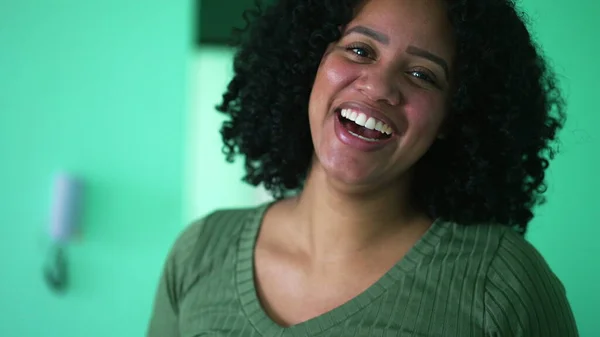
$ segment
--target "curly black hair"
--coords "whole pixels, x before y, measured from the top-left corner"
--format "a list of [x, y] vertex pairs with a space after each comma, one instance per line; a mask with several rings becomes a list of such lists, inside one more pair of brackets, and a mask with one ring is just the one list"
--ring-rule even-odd
[[[511, 0], [445, 0], [449, 18], [455, 30], [457, 55], [456, 66], [457, 79], [449, 113], [448, 133], [444, 139], [436, 141], [417, 164], [413, 185], [415, 200], [433, 217], [439, 217], [462, 224], [494, 223], [509, 226], [524, 234], [533, 215], [533, 208], [545, 202], [545, 171], [557, 150], [553, 143], [565, 120], [564, 103], [557, 80], [527, 28], [525, 16]], [[230, 117], [221, 129], [227, 161], [232, 161], [238, 154], [244, 156], [246, 173], [242, 180], [253, 185], [261, 184], [277, 198], [301, 188], [306, 178], [314, 151], [309, 129], [308, 112], [309, 96], [321, 58], [329, 44], [341, 38], [339, 28], [350, 21], [360, 0], [279, 0], [263, 9], [258, 7], [245, 13], [246, 27], [238, 30], [237, 49], [234, 59], [234, 75], [217, 109]]]

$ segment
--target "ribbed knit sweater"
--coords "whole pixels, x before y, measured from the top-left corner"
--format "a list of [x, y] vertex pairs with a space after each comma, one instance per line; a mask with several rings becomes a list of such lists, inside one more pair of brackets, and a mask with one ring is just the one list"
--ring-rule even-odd
[[575, 321], [562, 284], [536, 249], [521, 236], [505, 226], [493, 225], [465, 226], [438, 219], [408, 253], [374, 284], [351, 300], [324, 314], [290, 327], [283, 327], [274, 322], [262, 307], [255, 288], [253, 266], [255, 245], [262, 218], [269, 205], [265, 204], [255, 208], [217, 211], [188, 226], [180, 235], [171, 249], [161, 276], [147, 333], [147, 337], [240, 336], [298, 337], [305, 336], [340, 336], [463, 337], [475, 336], [522, 337], [578, 337]]

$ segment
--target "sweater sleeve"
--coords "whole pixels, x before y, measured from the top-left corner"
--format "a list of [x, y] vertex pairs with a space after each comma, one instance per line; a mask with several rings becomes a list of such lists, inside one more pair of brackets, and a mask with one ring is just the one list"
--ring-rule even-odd
[[487, 277], [485, 295], [485, 313], [487, 332], [487, 336], [494, 337], [578, 337], [578, 332], [575, 320], [563, 286], [539, 252], [529, 243], [515, 233], [507, 232], [502, 239], [496, 255], [490, 266]]
[[156, 291], [151, 315], [146, 334], [147, 337], [176, 337], [180, 336], [179, 325], [179, 306], [185, 295], [186, 290], [190, 287], [194, 279], [193, 275], [189, 275], [191, 271], [186, 267], [189, 263], [189, 261], [198, 250], [198, 240], [204, 223], [204, 219], [192, 224], [181, 233], [171, 248], [163, 267]]
[[161, 274], [156, 292], [150, 321], [147, 332], [147, 337], [171, 336], [176, 337], [180, 336], [178, 326], [178, 306], [179, 298], [176, 285], [177, 281], [174, 265], [173, 256], [169, 255]]

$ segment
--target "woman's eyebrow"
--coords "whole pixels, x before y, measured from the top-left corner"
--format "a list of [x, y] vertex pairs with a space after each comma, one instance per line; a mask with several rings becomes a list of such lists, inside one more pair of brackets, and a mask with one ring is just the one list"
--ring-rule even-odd
[[369, 37], [385, 45], [389, 45], [389, 37], [385, 34], [381, 32], [372, 29], [364, 26], [358, 25], [348, 29], [344, 35], [345, 36], [351, 33], [358, 33]]

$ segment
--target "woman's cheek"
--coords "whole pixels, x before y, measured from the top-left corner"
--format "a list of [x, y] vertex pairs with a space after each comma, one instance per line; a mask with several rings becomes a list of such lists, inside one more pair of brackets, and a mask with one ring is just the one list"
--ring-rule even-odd
[[432, 132], [435, 131], [443, 119], [445, 112], [445, 106], [440, 98], [435, 95], [432, 95], [427, 92], [414, 92], [406, 98], [408, 98], [404, 108], [409, 124], [417, 127], [421, 129], [423, 128], [431, 129]]
[[325, 66], [327, 81], [332, 85], [336, 87], [348, 85], [356, 77], [357, 69], [357, 65], [352, 63], [333, 53], [330, 56], [329, 60], [326, 62]]

